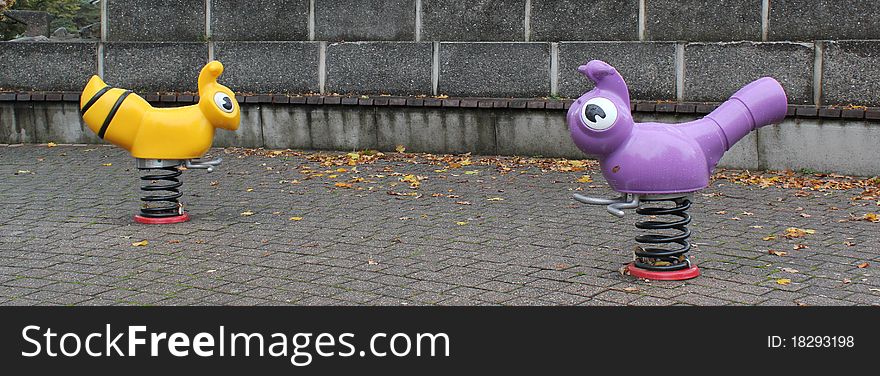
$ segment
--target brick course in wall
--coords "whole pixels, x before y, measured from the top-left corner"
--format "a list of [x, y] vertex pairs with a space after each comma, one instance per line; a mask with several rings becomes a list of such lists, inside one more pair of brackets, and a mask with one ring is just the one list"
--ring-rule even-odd
[[[352, 96], [336, 95], [301, 95], [279, 94], [236, 93], [236, 101], [244, 105], [255, 105], [264, 104], [298, 106], [333, 106], [439, 108], [505, 109], [524, 110], [550, 110], [567, 111], [575, 100], [569, 99], [533, 98], [450, 97], [418, 97], [379, 95], [375, 96], [361, 95]], [[789, 118], [819, 119], [864, 120], [872, 122], [880, 122], [880, 107], [826, 105], [822, 106], [789, 104], [787, 114]], [[720, 102], [680, 102], [633, 100], [630, 107], [633, 112], [658, 114], [705, 115], [716, 109]], [[81, 93], [73, 91], [20, 91], [16, 92], [0, 92], [0, 102], [79, 102]], [[176, 93], [139, 92], [138, 94], [155, 106], [174, 106], [197, 103], [200, 97], [192, 92]]]

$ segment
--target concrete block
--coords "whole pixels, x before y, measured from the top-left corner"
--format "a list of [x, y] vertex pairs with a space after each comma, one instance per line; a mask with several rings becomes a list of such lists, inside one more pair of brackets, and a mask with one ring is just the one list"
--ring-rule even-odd
[[15, 115], [15, 102], [0, 102], [0, 144], [13, 144], [20, 143], [20, 135], [21, 129], [16, 120]]
[[0, 42], [0, 60], [2, 64], [0, 71], [0, 89], [13, 90], [37, 90], [80, 91], [88, 81], [90, 76], [97, 73], [97, 47], [95, 43], [85, 42]]
[[39, 142], [74, 143], [86, 143], [91, 144], [104, 143], [82, 120], [78, 103], [66, 102], [57, 102], [33, 106], [34, 123], [38, 128], [37, 137]]
[[151, 1], [129, 0], [108, 0], [107, 35], [109, 41], [206, 41], [206, 5], [205, 0], [157, 0]]
[[602, 41], [639, 40], [638, 30], [639, 0], [598, 0], [587, 2], [581, 2], [565, 0], [542, 0], [532, 2], [530, 23], [531, 31], [531, 41]]
[[415, 41], [415, 0], [315, 0], [315, 34], [316, 40], [332, 41], [369, 41], [373, 40], [392, 41]]
[[215, 129], [214, 146], [221, 147], [235, 147], [256, 148], [263, 147], [265, 143], [262, 130], [261, 110], [261, 106], [257, 105], [241, 105], [241, 122], [239, 128], [235, 132], [221, 129]]
[[525, 0], [422, 0], [422, 29], [421, 36], [423, 41], [525, 41]]
[[822, 172], [829, 172], [865, 176], [880, 176], [880, 167], [875, 158], [868, 157], [876, 155], [878, 127], [874, 124], [859, 122], [827, 121], [816, 119], [792, 119], [775, 126], [770, 126], [759, 129], [758, 140], [758, 148], [762, 168], [775, 170], [790, 169], [809, 169]]
[[12, 102], [0, 105], [0, 143], [43, 143], [47, 142], [66, 143], [103, 143], [81, 120], [78, 104], [69, 102]]
[[824, 47], [822, 83], [822, 104], [853, 104], [873, 106], [880, 106], [880, 41], [843, 41], [841, 42], [825, 42]]
[[289, 148], [309, 150], [314, 149], [311, 140], [311, 126], [308, 120], [308, 111], [305, 107], [299, 106], [277, 105], [264, 105], [261, 109], [262, 120], [261, 120], [264, 145], [267, 148], [283, 149]]
[[12, 115], [14, 120], [14, 126], [6, 133], [11, 143], [39, 143], [42, 137], [46, 137], [46, 130], [43, 124], [38, 124], [33, 103], [17, 102], [11, 106]]
[[844, 2], [832, 0], [814, 0], [810, 1], [786, 0], [774, 0], [770, 2], [768, 39], [774, 40], [810, 41], [817, 40], [862, 39], [880, 39], [880, 19], [877, 15], [877, 2], [865, 1], [852, 1]]
[[196, 92], [198, 75], [202, 67], [207, 63], [208, 53], [207, 45], [203, 43], [139, 42], [117, 42], [105, 44], [104, 53], [104, 79], [110, 85], [138, 91], [162, 92], [177, 91]]
[[394, 108], [378, 108], [376, 114], [379, 150], [395, 150], [396, 145], [403, 145], [410, 151], [417, 152], [461, 154], [470, 152], [477, 154], [496, 154], [494, 117], [492, 111], [482, 111], [455, 109]]
[[762, 35], [761, 16], [761, 2], [754, 0], [719, 0], [710, 2], [698, 1], [654, 0], [646, 2], [646, 39], [670, 41], [678, 40], [689, 41], [718, 41], [761, 40]]
[[211, 0], [212, 4], [211, 25], [212, 40], [221, 41], [285, 41], [308, 40], [309, 34], [309, 0], [251, 0], [247, 1], [233, 0]]
[[509, 110], [497, 113], [496, 120], [497, 153], [501, 155], [514, 155], [573, 158], [581, 159], [587, 157], [574, 144], [571, 139], [565, 119], [565, 113], [560, 111], [537, 110], [533, 111]]
[[220, 77], [222, 82], [236, 92], [277, 93], [311, 93], [320, 91], [318, 73], [320, 46], [319, 42], [216, 42], [214, 48], [214, 57], [225, 65], [224, 75]]
[[439, 78], [438, 93], [459, 96], [522, 97], [539, 97], [548, 96], [550, 91], [550, 43], [482, 43], [452, 42], [440, 44], [439, 59]]
[[684, 94], [684, 101], [723, 101], [747, 83], [764, 76], [771, 76], [780, 82], [786, 91], [789, 103], [804, 104], [812, 102], [812, 84], [814, 57], [813, 45], [794, 43], [763, 43], [741, 42], [739, 43], [695, 43], [686, 45], [684, 60], [685, 67]]
[[379, 94], [414, 95], [432, 93], [432, 54], [433, 48], [431, 43], [403, 42], [358, 42], [354, 43], [336, 43], [328, 45], [326, 51], [326, 79], [325, 90], [332, 93]]
[[312, 145], [312, 149], [335, 150], [348, 150], [373, 149], [378, 148], [376, 119], [374, 109], [367, 107], [354, 107], [344, 110], [334, 106], [317, 106], [308, 108], [307, 121], [310, 126]]
[[670, 42], [565, 42], [559, 44], [558, 91], [559, 96], [575, 98], [592, 89], [593, 83], [577, 71], [578, 67], [594, 59], [602, 60], [612, 65], [622, 74], [630, 90], [631, 99], [652, 100], [666, 100], [675, 99], [676, 94], [675, 55], [675, 44]]
[[760, 162], [757, 150], [758, 132], [751, 132], [735, 144], [726, 152], [718, 163], [718, 167], [729, 168], [755, 170], [760, 168]]

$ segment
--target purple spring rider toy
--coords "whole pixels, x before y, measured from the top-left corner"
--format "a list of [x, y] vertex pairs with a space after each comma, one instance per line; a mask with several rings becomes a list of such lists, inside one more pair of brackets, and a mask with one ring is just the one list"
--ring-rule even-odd
[[781, 122], [787, 113], [787, 98], [781, 85], [773, 78], [765, 77], [748, 84], [704, 118], [680, 124], [650, 123], [634, 123], [631, 115], [628, 88], [621, 75], [608, 63], [595, 60], [577, 68], [597, 86], [576, 100], [568, 111], [567, 120], [572, 139], [583, 152], [598, 158], [604, 176], [613, 190], [621, 193], [621, 197], [610, 199], [573, 195], [576, 200], [586, 204], [607, 205], [607, 211], [618, 217], [624, 217], [623, 209], [636, 209], [637, 214], [651, 216], [671, 216], [672, 220], [646, 220], [634, 224], [639, 229], [652, 230], [656, 233], [637, 236], [635, 240], [643, 245], [636, 248], [634, 261], [627, 266], [629, 273], [639, 278], [658, 280], [681, 280], [693, 278], [700, 274], [698, 267], [691, 263], [687, 254], [691, 247], [688, 239], [691, 234], [687, 226], [692, 221], [687, 211], [691, 205], [691, 194], [708, 186], [711, 173], [725, 151], [751, 131], [763, 126]]

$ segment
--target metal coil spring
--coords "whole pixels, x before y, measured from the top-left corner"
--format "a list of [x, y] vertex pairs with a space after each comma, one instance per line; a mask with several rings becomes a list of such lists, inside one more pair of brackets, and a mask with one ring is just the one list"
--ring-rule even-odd
[[637, 267], [649, 270], [662, 271], [671, 271], [684, 269], [690, 267], [690, 261], [686, 253], [692, 248], [688, 240], [692, 232], [686, 226], [691, 222], [691, 218], [687, 211], [691, 205], [690, 199], [684, 198], [659, 199], [651, 201], [670, 201], [676, 205], [670, 208], [664, 207], [641, 207], [636, 210], [636, 214], [650, 216], [676, 216], [682, 218], [678, 220], [663, 221], [657, 220], [648, 220], [634, 223], [637, 228], [651, 230], [676, 230], [680, 233], [670, 234], [655, 233], [636, 236], [635, 240], [640, 243], [648, 245], [669, 245], [673, 247], [667, 248], [652, 246], [643, 246], [634, 252], [636, 257], [634, 262]]
[[[144, 203], [141, 209], [141, 217], [158, 218], [176, 216], [181, 214], [181, 205], [178, 200], [182, 195], [179, 189], [183, 184], [177, 179], [182, 173], [177, 166], [169, 166], [160, 168], [140, 169], [150, 172], [140, 177], [141, 180], [150, 182], [139, 189], [150, 194], [140, 197]], [[154, 193], [164, 191], [170, 193]]]

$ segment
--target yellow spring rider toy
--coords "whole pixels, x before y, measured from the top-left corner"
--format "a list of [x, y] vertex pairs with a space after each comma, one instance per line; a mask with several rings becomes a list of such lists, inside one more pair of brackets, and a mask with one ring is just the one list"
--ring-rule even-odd
[[215, 127], [235, 131], [240, 124], [240, 109], [230, 89], [218, 83], [217, 78], [223, 73], [223, 65], [217, 61], [211, 61], [202, 68], [198, 80], [199, 102], [194, 105], [172, 108], [155, 108], [141, 97], [128, 90], [108, 86], [99, 76], [92, 76], [82, 93], [80, 101], [81, 114], [87, 126], [101, 138], [130, 152], [137, 161], [137, 169], [149, 172], [140, 179], [149, 182], [140, 189], [148, 193], [140, 199], [144, 202], [139, 215], [134, 216], [137, 222], [149, 224], [177, 223], [187, 221], [189, 217], [178, 200], [182, 195], [179, 189], [182, 184], [178, 178], [182, 173], [181, 167], [204, 169], [210, 172], [223, 161], [219, 159], [208, 161], [198, 160], [211, 148]]

